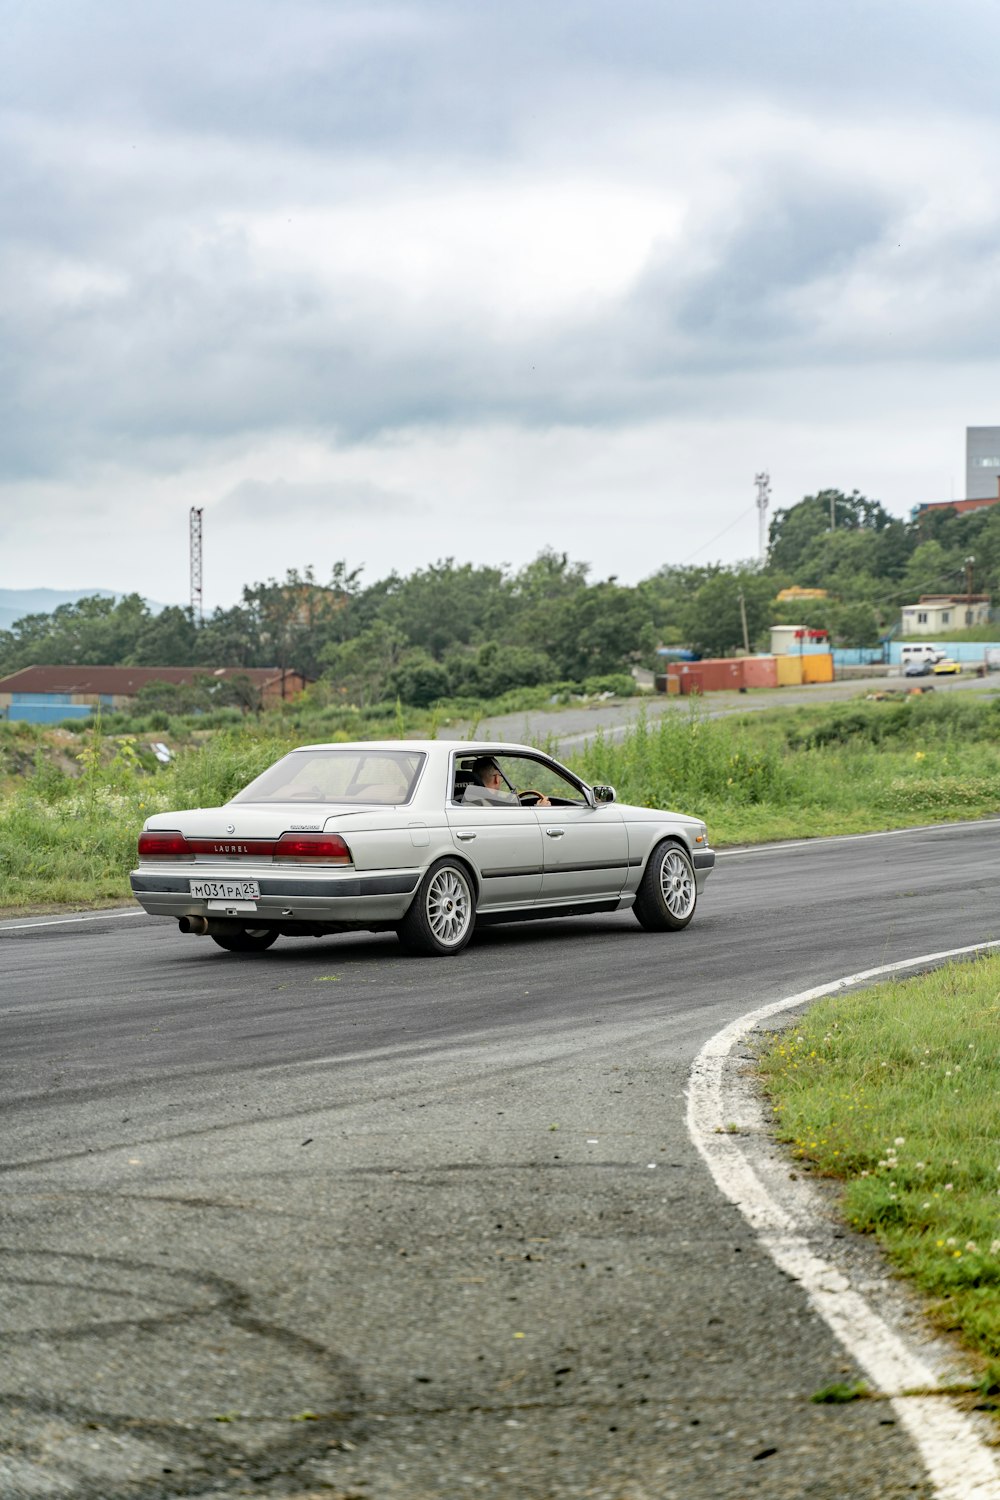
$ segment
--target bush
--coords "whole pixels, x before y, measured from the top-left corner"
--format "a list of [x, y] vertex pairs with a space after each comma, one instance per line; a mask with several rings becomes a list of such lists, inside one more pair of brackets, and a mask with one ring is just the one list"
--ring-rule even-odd
[[589, 782], [612, 782], [622, 800], [640, 805], [697, 809], [710, 801], [748, 805], [770, 800], [783, 800], [788, 791], [788, 779], [780, 756], [773, 747], [755, 742], [732, 720], [707, 720], [698, 711], [665, 714], [651, 725], [644, 713], [617, 743], [608, 741], [599, 732], [573, 763]]
[[636, 695], [639, 690], [634, 678], [628, 673], [615, 673], [598, 676], [587, 677], [582, 684], [583, 693], [588, 696], [596, 696], [608, 693], [618, 697], [628, 697]]
[[428, 707], [437, 700], [447, 696], [449, 689], [449, 677], [445, 668], [424, 651], [412, 651], [390, 675], [390, 690], [406, 704], [416, 707]]

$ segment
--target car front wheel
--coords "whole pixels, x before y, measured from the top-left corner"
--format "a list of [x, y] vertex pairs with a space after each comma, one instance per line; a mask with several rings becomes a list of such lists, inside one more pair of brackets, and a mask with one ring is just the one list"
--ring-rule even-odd
[[697, 898], [696, 880], [693, 865], [687, 851], [677, 843], [666, 841], [657, 846], [648, 860], [633, 906], [634, 915], [642, 927], [650, 931], [680, 930], [688, 925], [694, 914]]
[[431, 956], [445, 956], [459, 952], [469, 942], [475, 923], [475, 906], [472, 883], [466, 869], [459, 863], [444, 858], [431, 866], [424, 876], [409, 909], [397, 928], [397, 934], [403, 946], [415, 953]]
[[212, 932], [211, 936], [214, 942], [227, 951], [248, 953], [262, 951], [270, 947], [277, 940], [278, 932], [272, 929], [243, 927], [224, 932]]

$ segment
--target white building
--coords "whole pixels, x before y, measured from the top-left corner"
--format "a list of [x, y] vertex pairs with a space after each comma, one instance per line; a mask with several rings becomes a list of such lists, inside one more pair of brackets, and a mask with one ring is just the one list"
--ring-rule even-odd
[[913, 605], [902, 607], [901, 636], [934, 636], [987, 622], [990, 616], [989, 596], [980, 594], [962, 595], [924, 595]]

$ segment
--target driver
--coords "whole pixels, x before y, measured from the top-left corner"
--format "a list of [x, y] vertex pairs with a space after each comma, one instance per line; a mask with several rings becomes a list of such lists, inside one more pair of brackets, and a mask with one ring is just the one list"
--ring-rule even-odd
[[[466, 789], [463, 799], [463, 805], [475, 804], [484, 805], [521, 805], [518, 797], [504, 777], [497, 762], [490, 755], [476, 758], [472, 768], [472, 781]], [[551, 806], [547, 797], [538, 797], [533, 806]]]

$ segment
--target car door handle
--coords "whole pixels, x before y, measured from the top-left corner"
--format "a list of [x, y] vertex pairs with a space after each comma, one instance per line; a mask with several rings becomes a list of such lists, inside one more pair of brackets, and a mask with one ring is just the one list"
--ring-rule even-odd
[[456, 838], [461, 841], [469, 841], [474, 840], [478, 835], [474, 832], [456, 832]]
[[561, 838], [565, 834], [565, 829], [559, 828], [547, 828], [545, 831], [547, 836], [551, 838]]

